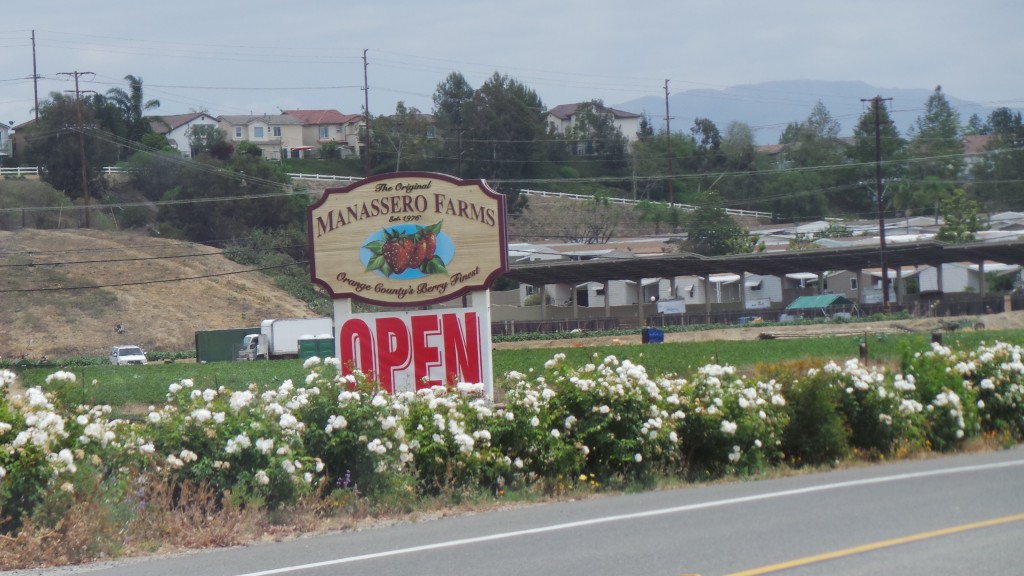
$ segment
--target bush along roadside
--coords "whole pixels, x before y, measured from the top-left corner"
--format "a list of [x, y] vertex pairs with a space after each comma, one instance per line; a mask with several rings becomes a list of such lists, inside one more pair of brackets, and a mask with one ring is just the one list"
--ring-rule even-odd
[[[111, 408], [69, 405], [59, 393], [31, 388], [15, 399], [9, 392], [15, 374], [0, 370], [0, 536], [13, 543], [7, 550], [46, 550], [45, 561], [76, 562], [129, 550], [145, 550], [168, 541], [200, 546], [175, 535], [184, 515], [208, 532], [210, 523], [229, 524], [248, 514], [258, 528], [296, 506], [311, 506], [321, 515], [353, 511], [408, 511], [424, 498], [458, 499], [468, 494], [553, 493], [584, 489], [644, 487], [673, 476], [693, 480], [762, 473], [774, 467], [832, 464], [854, 455], [878, 459], [928, 451], [955, 451], [977, 436], [1008, 445], [1024, 438], [1024, 349], [1014, 345], [997, 343], [959, 352], [935, 343], [928, 349], [906, 354], [897, 370], [862, 365], [857, 359], [796, 370], [766, 369], [777, 377], [762, 379], [741, 374], [733, 366], [705, 365], [686, 378], [649, 375], [643, 366], [614, 356], [596, 357], [583, 366], [569, 366], [559, 354], [535, 371], [509, 373], [502, 379], [499, 405], [484, 398], [481, 384], [462, 383], [395, 394], [384, 393], [364, 373], [343, 374], [335, 360], [310, 358], [299, 378], [268, 389], [202, 389], [187, 379], [169, 385], [166, 401], [132, 422], [110, 418]], [[73, 383], [75, 374], [58, 370], [49, 377], [53, 384]], [[3, 557], [5, 567], [33, 563], [29, 555]]]

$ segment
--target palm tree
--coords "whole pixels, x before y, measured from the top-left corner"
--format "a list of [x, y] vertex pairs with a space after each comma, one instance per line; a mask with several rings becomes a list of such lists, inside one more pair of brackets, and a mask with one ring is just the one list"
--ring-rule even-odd
[[161, 106], [159, 100], [153, 99], [144, 102], [143, 95], [143, 79], [129, 74], [123, 78], [129, 82], [129, 88], [127, 92], [120, 88], [113, 88], [107, 91], [107, 97], [123, 111], [128, 132], [126, 136], [133, 141], [140, 141], [145, 134], [151, 131], [149, 124], [145, 117], [145, 112]]

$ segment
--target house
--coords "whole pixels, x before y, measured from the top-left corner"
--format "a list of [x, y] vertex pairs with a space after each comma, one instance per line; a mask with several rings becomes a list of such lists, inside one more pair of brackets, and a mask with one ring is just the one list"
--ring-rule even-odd
[[[363, 155], [363, 132], [365, 128], [365, 120], [362, 115], [354, 114], [345, 114], [333, 109], [324, 110], [283, 110], [283, 114], [299, 120], [302, 127], [302, 145], [305, 150], [319, 150], [321, 145], [333, 142], [338, 145], [341, 158], [357, 158]], [[299, 150], [293, 149], [293, 157], [298, 157]]]
[[243, 141], [250, 142], [262, 149], [264, 159], [277, 160], [293, 156], [292, 152], [295, 148], [309, 150], [303, 147], [302, 121], [288, 114], [270, 115], [225, 115], [220, 117], [220, 127], [226, 132], [228, 139], [236, 144]]
[[11, 130], [11, 126], [0, 123], [0, 161], [2, 161], [13, 156], [13, 148], [10, 136]]
[[194, 112], [185, 114], [157, 116], [149, 118], [150, 126], [154, 133], [164, 135], [170, 146], [174, 147], [184, 158], [193, 158], [195, 154], [191, 147], [191, 136], [193, 128], [199, 126], [206, 126], [219, 127], [219, 118], [204, 112]]
[[13, 126], [4, 139], [9, 141], [11, 157], [18, 163], [23, 162], [23, 158], [28, 148], [28, 144], [32, 131], [38, 121], [34, 119]]
[[[564, 135], [575, 126], [579, 108], [584, 104], [565, 104], [556, 106], [548, 110], [545, 121], [554, 133]], [[641, 115], [607, 107], [603, 109], [612, 114], [614, 125], [629, 143], [635, 142], [639, 136]], [[585, 148], [577, 148], [573, 154], [583, 155], [587, 153]]]

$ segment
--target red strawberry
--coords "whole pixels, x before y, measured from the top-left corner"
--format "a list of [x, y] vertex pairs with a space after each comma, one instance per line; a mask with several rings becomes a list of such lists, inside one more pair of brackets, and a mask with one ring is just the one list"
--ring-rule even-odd
[[389, 235], [381, 250], [383, 257], [393, 274], [400, 274], [410, 267], [413, 257], [413, 253], [415, 249], [415, 244], [411, 237], [396, 232], [394, 236]]
[[427, 229], [422, 229], [417, 237], [412, 267], [419, 268], [423, 263], [428, 261], [433, 258], [436, 250], [436, 237], [434, 233]]

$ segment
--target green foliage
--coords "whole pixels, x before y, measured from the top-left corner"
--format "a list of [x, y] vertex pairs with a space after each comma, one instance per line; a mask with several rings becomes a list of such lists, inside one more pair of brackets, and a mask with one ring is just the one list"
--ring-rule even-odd
[[63, 194], [45, 182], [25, 180], [0, 180], [0, 229], [11, 230], [23, 227], [46, 229], [73, 227], [78, 225], [71, 201]]
[[961, 243], [973, 241], [978, 231], [985, 230], [988, 226], [979, 218], [977, 203], [973, 200], [967, 197], [967, 193], [962, 189], [955, 189], [952, 194], [943, 199], [940, 205], [940, 211], [943, 221], [936, 235], [936, 239], [946, 242], [955, 243]]
[[[39, 121], [23, 130], [26, 144], [24, 161], [44, 168], [41, 178], [73, 199], [82, 198], [87, 186], [91, 196], [101, 196], [106, 184], [101, 172], [102, 167], [115, 164], [118, 159], [118, 148], [104, 132], [123, 135], [125, 131], [124, 122], [117, 107], [100, 95], [84, 95], [78, 102], [71, 96], [55, 92], [39, 104]], [[83, 183], [83, 149], [86, 181]]]
[[[163, 200], [168, 202], [160, 207], [159, 220], [179, 237], [194, 241], [208, 243], [246, 237], [257, 228], [276, 229], [301, 226], [304, 221], [306, 199], [303, 195], [290, 194], [286, 186], [287, 178], [279, 164], [243, 154], [224, 164], [210, 158], [198, 159], [196, 169], [181, 171], [176, 185], [165, 193]], [[208, 201], [215, 198], [232, 199], [229, 201]]]
[[790, 419], [784, 434], [782, 447], [788, 461], [797, 466], [810, 465], [808, 466], [829, 465], [842, 460], [849, 454], [848, 434], [839, 411], [839, 390], [816, 378], [804, 378], [795, 380], [783, 387], [783, 393], [787, 401]]
[[248, 141], [240, 141], [235, 148], [234, 153], [241, 156], [248, 156], [258, 158], [262, 157], [263, 153], [262, 149], [255, 143]]
[[709, 256], [752, 253], [758, 249], [757, 238], [752, 236], [721, 207], [721, 198], [715, 194], [711, 193], [705, 195], [701, 205], [686, 218], [687, 239], [683, 246], [686, 250]]
[[226, 132], [214, 125], [204, 125], [193, 126], [189, 133], [189, 142], [192, 155], [196, 157], [205, 155], [223, 161], [228, 159], [234, 151], [234, 145], [229, 140]]
[[318, 152], [320, 159], [336, 159], [340, 156], [339, 152], [340, 148], [336, 141], [331, 140], [320, 145]]
[[611, 170], [622, 170], [626, 165], [628, 141], [615, 125], [614, 113], [599, 100], [578, 104], [575, 114], [573, 125], [566, 131], [565, 138], [570, 141], [574, 155], [594, 157]]

